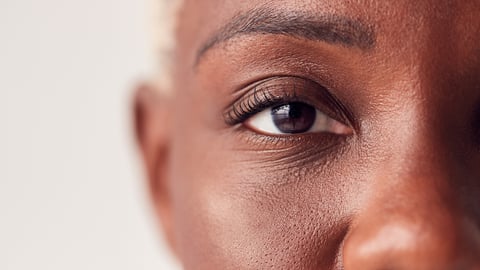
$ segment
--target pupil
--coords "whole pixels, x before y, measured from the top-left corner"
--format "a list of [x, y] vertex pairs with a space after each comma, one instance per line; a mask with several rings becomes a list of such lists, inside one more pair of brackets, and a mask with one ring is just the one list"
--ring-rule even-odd
[[304, 103], [298, 102], [293, 102], [272, 108], [271, 114], [274, 123], [279, 130], [284, 133], [290, 133], [290, 134], [306, 132], [312, 127], [316, 119], [316, 110], [315, 108]]

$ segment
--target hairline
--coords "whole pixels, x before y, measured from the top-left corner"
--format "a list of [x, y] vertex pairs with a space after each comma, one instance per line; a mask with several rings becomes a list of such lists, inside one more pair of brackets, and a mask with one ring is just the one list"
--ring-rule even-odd
[[153, 18], [154, 24], [154, 42], [156, 75], [154, 76], [155, 83], [161, 91], [168, 93], [172, 91], [172, 72], [174, 60], [174, 51], [176, 44], [176, 33], [180, 8], [184, 5], [185, 0], [154, 0], [154, 14]]

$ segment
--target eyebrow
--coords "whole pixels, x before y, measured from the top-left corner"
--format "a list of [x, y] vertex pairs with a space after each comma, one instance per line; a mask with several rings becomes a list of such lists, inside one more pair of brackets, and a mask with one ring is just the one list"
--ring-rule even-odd
[[284, 11], [266, 8], [258, 8], [235, 16], [223, 27], [212, 35], [200, 48], [197, 53], [195, 65], [198, 64], [205, 53], [217, 45], [228, 41], [236, 37], [244, 35], [261, 34], [261, 35], [270, 34], [287, 36], [315, 41], [321, 41], [332, 44], [337, 44], [346, 47], [356, 47], [364, 50], [368, 50], [375, 47], [376, 39], [374, 30], [367, 25], [357, 20], [342, 16], [326, 14], [327, 15], [316, 15], [302, 11]]

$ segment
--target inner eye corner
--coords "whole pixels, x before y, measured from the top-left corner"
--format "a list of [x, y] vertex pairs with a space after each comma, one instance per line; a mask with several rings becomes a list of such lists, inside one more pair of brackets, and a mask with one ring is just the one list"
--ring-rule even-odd
[[360, 130], [360, 125], [353, 115], [349, 110], [342, 106], [342, 118], [344, 118], [340, 120], [340, 123], [346, 126], [351, 130], [350, 135], [358, 135], [361, 129]]

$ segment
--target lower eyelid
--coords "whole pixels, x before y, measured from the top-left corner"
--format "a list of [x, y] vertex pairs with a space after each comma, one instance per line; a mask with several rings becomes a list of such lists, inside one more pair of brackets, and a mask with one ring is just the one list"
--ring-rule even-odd
[[329, 133], [309, 133], [299, 134], [295, 136], [275, 135], [265, 135], [251, 130], [243, 125], [239, 125], [234, 130], [231, 139], [232, 150], [254, 156], [258, 162], [267, 164], [273, 162], [285, 165], [289, 162], [297, 161], [306, 162], [313, 162], [325, 158], [330, 155], [337, 156], [340, 152], [344, 152], [352, 138], [349, 136], [340, 136]]

